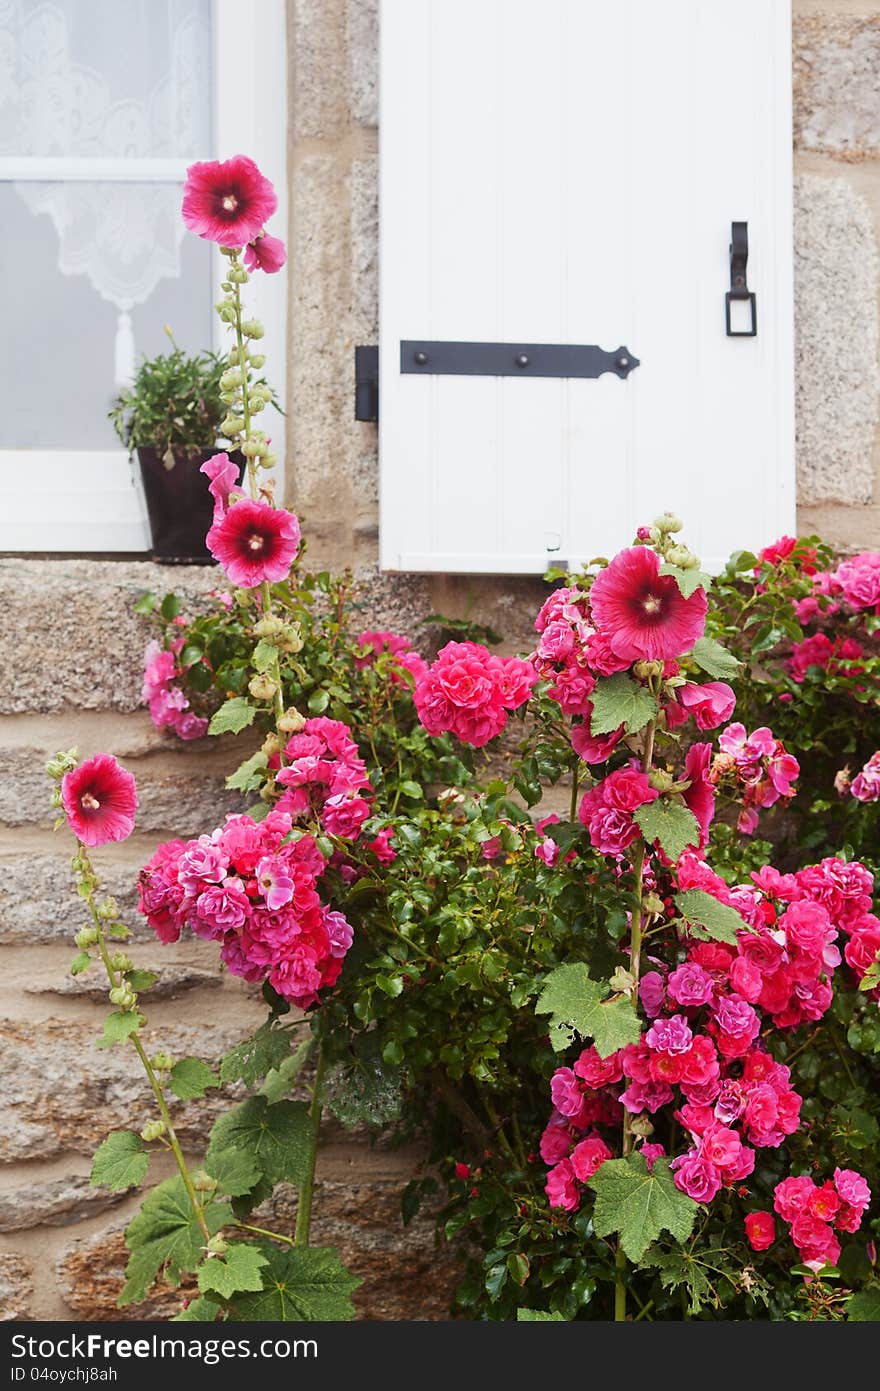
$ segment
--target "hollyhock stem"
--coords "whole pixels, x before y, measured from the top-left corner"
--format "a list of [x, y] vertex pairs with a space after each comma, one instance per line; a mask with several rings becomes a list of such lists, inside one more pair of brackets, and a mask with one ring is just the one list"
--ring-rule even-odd
[[[631, 918], [630, 945], [630, 970], [633, 980], [630, 996], [634, 1009], [638, 1010], [640, 969], [644, 922], [643, 907], [643, 887], [646, 847], [644, 839], [641, 835], [635, 844], [632, 866], [634, 881], [634, 902]], [[615, 1255], [616, 1273], [614, 1315], [615, 1321], [625, 1321], [627, 1300], [625, 1276], [627, 1265], [627, 1259], [619, 1240]], [[642, 761], [642, 772], [649, 777], [652, 767], [657, 721], [653, 719], [646, 728]], [[632, 1153], [633, 1145], [632, 1118], [629, 1111], [625, 1110], [623, 1119], [622, 1152], [624, 1157]], [[649, 687], [654, 695], [653, 682], [649, 682]]]
[[[186, 1163], [159, 1080], [140, 1039], [139, 1034], [136, 1030], [129, 1037], [145, 1071], [165, 1127], [165, 1132], [197, 1222], [207, 1243], [211, 1236]], [[97, 945], [111, 988], [116, 990], [124, 978], [118, 975], [111, 962], [101, 921], [94, 899], [94, 890], [91, 886], [97, 879], [84, 846], [79, 842], [79, 858], [86, 868], [88, 877], [81, 877], [81, 881], [87, 884], [85, 899], [88, 905], [97, 937]]]
[[306, 1176], [299, 1192], [299, 1202], [296, 1219], [294, 1241], [295, 1246], [308, 1246], [318, 1145], [322, 1112], [322, 1091], [325, 1067], [325, 1060], [323, 1048], [319, 1046], [309, 1114], [311, 1123], [310, 1151]]
[[573, 764], [572, 771], [572, 785], [570, 807], [570, 819], [573, 823], [577, 817], [577, 802], [579, 786], [580, 758], [576, 757]]
[[[251, 421], [248, 388], [248, 371], [245, 344], [242, 329], [242, 307], [240, 286], [236, 281], [233, 292], [235, 315], [234, 326], [238, 351], [239, 365], [242, 377], [241, 387], [242, 397], [242, 415], [244, 422], [244, 434], [245, 440], [249, 439], [251, 430]], [[251, 497], [256, 502], [259, 498], [255, 458], [248, 456], [246, 460]], [[233, 265], [238, 265], [238, 252], [231, 258]]]

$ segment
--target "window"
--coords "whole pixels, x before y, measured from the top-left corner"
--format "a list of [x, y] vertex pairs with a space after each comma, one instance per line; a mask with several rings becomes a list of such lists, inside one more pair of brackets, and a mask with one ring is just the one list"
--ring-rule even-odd
[[[0, 549], [7, 551], [142, 552], [149, 549], [149, 533], [137, 476], [106, 417], [115, 389], [131, 380], [138, 357], [167, 349], [166, 323], [180, 346], [191, 352], [226, 342], [212, 305], [218, 295], [219, 256], [210, 245], [186, 234], [180, 216], [181, 188], [189, 162], [241, 152], [251, 154], [274, 181], [279, 197], [279, 231], [284, 235], [286, 144], [285, 14], [283, 0], [261, 0], [260, 47], [234, 0], [4, 0], [0, 6], [0, 206], [6, 332], [0, 346], [0, 380], [4, 381], [0, 453], [9, 505], [0, 521]], [[271, 297], [257, 280], [249, 289], [249, 304], [264, 321], [274, 384], [284, 387], [284, 275], [273, 277]]]
[[[727, 7], [698, 0], [480, 0], [381, 0], [380, 539], [382, 566], [394, 570], [541, 574], [548, 564], [575, 564], [629, 543], [637, 526], [668, 507], [684, 516], [688, 542], [716, 569], [745, 538], [762, 545], [794, 524], [794, 488], [790, 17], [788, 0], [741, 0], [733, 25]], [[596, 345], [612, 353], [625, 346], [640, 362], [623, 380], [612, 371], [594, 379], [509, 375], [450, 375], [402, 370], [401, 343], [417, 342]], [[724, 322], [732, 222], [748, 223], [748, 285], [756, 294], [758, 336], [728, 338]]]

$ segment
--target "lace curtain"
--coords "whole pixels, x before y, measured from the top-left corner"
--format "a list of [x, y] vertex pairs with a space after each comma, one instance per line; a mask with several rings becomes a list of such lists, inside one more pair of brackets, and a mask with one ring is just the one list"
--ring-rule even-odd
[[[171, 159], [184, 162], [209, 155], [211, 148], [210, 0], [0, 0], [0, 170], [3, 156], [89, 160]], [[57, 270], [63, 276], [85, 276], [92, 290], [117, 310], [114, 351], [116, 383], [130, 379], [134, 366], [133, 308], [148, 303], [162, 280], [181, 276], [180, 186], [176, 183], [88, 181], [88, 165], [79, 165], [77, 179], [53, 182], [15, 181], [15, 195], [33, 216], [47, 214], [57, 239]]]

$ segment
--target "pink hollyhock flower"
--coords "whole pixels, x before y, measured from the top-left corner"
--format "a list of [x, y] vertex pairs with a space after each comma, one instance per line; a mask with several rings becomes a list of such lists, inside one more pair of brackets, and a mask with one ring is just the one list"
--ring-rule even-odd
[[698, 963], [686, 962], [670, 974], [668, 982], [668, 990], [671, 998], [684, 1007], [689, 1008], [700, 1007], [708, 1003], [712, 996], [714, 988], [713, 978]]
[[563, 1157], [548, 1173], [545, 1188], [550, 1205], [572, 1211], [578, 1208], [580, 1201], [580, 1192], [570, 1160]]
[[294, 892], [294, 880], [287, 871], [289, 866], [277, 856], [267, 856], [260, 860], [257, 866], [256, 875], [257, 882], [269, 910], [274, 912], [290, 902]]
[[679, 1189], [697, 1202], [710, 1203], [722, 1187], [722, 1180], [717, 1168], [697, 1151], [692, 1151], [673, 1160], [670, 1166], [674, 1174], [674, 1182]]
[[698, 588], [687, 600], [683, 597], [673, 576], [660, 576], [660, 559], [652, 549], [641, 546], [624, 549], [597, 575], [590, 592], [590, 603], [593, 619], [615, 654], [628, 661], [672, 659], [690, 650], [704, 631], [707, 601], [704, 589]]
[[745, 1219], [745, 1231], [748, 1242], [754, 1251], [763, 1251], [771, 1247], [776, 1238], [775, 1221], [771, 1213], [764, 1211], [756, 1211], [748, 1214]]
[[847, 1205], [861, 1211], [865, 1210], [870, 1203], [871, 1191], [864, 1177], [856, 1171], [846, 1169], [836, 1168], [834, 1172], [834, 1186], [839, 1196]]
[[679, 688], [676, 693], [679, 704], [694, 717], [697, 728], [702, 731], [708, 731], [716, 728], [729, 719], [736, 705], [736, 698], [732, 689], [726, 683], [715, 681], [700, 685], [690, 682]]
[[284, 509], [272, 507], [265, 503], [242, 498], [227, 510], [219, 521], [215, 521], [207, 534], [206, 543], [212, 555], [223, 567], [230, 580], [240, 588], [255, 588], [265, 581], [274, 582], [286, 579], [300, 543], [300, 528], [296, 516]]
[[276, 273], [282, 269], [286, 261], [286, 250], [284, 242], [278, 238], [263, 232], [247, 245], [244, 255], [244, 264], [246, 269], [252, 272], [259, 269], [267, 273]]
[[134, 777], [110, 754], [98, 754], [64, 775], [61, 784], [62, 805], [70, 828], [79, 841], [90, 847], [97, 847], [110, 842], [118, 842], [127, 838], [133, 830], [138, 801]]
[[182, 216], [187, 228], [201, 237], [228, 247], [241, 247], [257, 238], [267, 220], [276, 210], [277, 200], [273, 186], [260, 172], [254, 161], [242, 154], [225, 161], [196, 162], [189, 167], [183, 193]]
[[240, 467], [234, 461], [230, 460], [227, 453], [221, 452], [205, 462], [199, 470], [209, 478], [209, 491], [214, 499], [214, 523], [220, 522], [229, 506], [230, 491], [239, 484], [240, 476]]
[[596, 1172], [606, 1160], [612, 1157], [612, 1152], [603, 1139], [596, 1134], [585, 1138], [577, 1144], [571, 1154], [570, 1163], [575, 1176], [580, 1180], [584, 1182]]

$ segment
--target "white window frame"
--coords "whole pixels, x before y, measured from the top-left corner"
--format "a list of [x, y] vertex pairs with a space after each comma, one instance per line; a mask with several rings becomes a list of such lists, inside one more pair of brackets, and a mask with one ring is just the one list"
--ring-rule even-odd
[[[0, 521], [0, 553], [142, 553], [150, 551], [150, 534], [136, 460], [130, 464], [126, 450], [0, 450], [6, 505]], [[244, 15], [239, 0], [212, 0], [213, 119], [214, 149], [202, 158], [228, 158], [236, 153], [248, 154], [273, 181], [279, 202], [271, 230], [287, 240], [287, 29], [285, 0], [259, 0], [259, 24]], [[0, 156], [0, 182], [68, 180], [120, 182], [184, 182], [189, 159], [45, 158]], [[247, 287], [248, 313], [262, 321], [266, 331], [260, 347], [267, 357], [267, 376], [283, 401], [286, 383], [287, 269], [273, 275], [255, 275]], [[283, 495], [284, 417], [271, 410], [265, 423], [279, 461], [275, 474], [279, 494]], [[212, 347], [229, 346], [224, 326], [214, 317]], [[216, 249], [213, 258], [214, 282], [219, 288], [223, 259]], [[70, 480], [69, 495], [59, 483], [59, 476]], [[30, 501], [30, 507], [16, 506], [19, 489], [21, 502]]]

